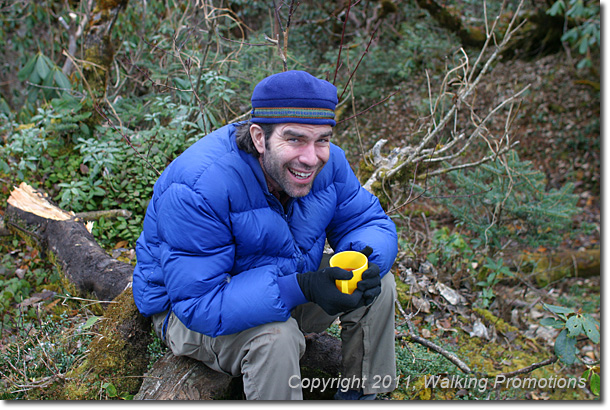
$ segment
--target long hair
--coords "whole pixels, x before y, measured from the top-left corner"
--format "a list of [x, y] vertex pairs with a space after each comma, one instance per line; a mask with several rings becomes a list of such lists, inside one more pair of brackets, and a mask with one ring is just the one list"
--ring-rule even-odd
[[[253, 143], [252, 138], [250, 132], [250, 128], [253, 123], [248, 121], [237, 126], [236, 131], [236, 143], [239, 149], [258, 158], [260, 155]], [[266, 124], [262, 123], [256, 125], [260, 126], [264, 133], [265, 138], [266, 145], [269, 138], [273, 132], [275, 128], [276, 124]]]

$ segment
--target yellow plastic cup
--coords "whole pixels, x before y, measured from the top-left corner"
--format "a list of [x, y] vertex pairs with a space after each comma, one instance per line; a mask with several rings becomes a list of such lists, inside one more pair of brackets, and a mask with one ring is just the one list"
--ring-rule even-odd
[[352, 279], [346, 280], [336, 280], [336, 287], [343, 293], [352, 294], [357, 287], [357, 283], [362, 279], [362, 274], [368, 267], [368, 259], [364, 254], [354, 251], [343, 251], [332, 256], [329, 263], [331, 267], [338, 267], [352, 272], [353, 276]]

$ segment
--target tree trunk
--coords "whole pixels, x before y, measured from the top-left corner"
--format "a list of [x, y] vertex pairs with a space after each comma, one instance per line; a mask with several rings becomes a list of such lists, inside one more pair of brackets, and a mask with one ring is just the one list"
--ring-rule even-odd
[[[74, 287], [75, 294], [101, 300], [105, 310], [95, 329], [99, 336], [90, 343], [88, 359], [65, 378], [68, 382], [63, 387], [64, 399], [97, 399], [102, 382], [112, 383], [119, 393], [137, 393], [136, 399], [148, 400], [223, 399], [243, 399], [241, 381], [211, 370], [200, 362], [169, 353], [155, 364], [149, 373], [145, 375], [149, 360], [147, 348], [152, 340], [151, 321], [140, 314], [134, 303], [131, 287], [133, 266], [113, 259], [97, 243], [82, 221], [76, 215], [62, 210], [49, 202], [48, 196], [23, 183], [11, 193], [5, 215], [5, 223], [8, 228], [28, 240], [34, 240], [40, 251], [52, 260]], [[302, 377], [337, 377], [340, 371], [341, 357], [341, 342], [337, 339], [323, 333], [306, 335], [307, 350], [301, 361]], [[334, 391], [304, 391], [306, 398], [313, 399], [331, 398]]]
[[98, 0], [90, 16], [84, 40], [84, 59], [83, 72], [93, 99], [96, 103], [105, 96], [108, 76], [114, 57], [114, 48], [112, 44], [111, 35], [114, 24], [121, 10], [127, 6], [128, 0], [108, 0], [104, 1]]
[[484, 30], [478, 27], [468, 27], [464, 25], [459, 15], [455, 15], [450, 12], [448, 8], [433, 0], [415, 0], [419, 7], [428, 11], [433, 19], [434, 19], [443, 27], [453, 32], [457, 35], [464, 46], [469, 47], [474, 47], [478, 48], [482, 47], [485, 42], [486, 38]]
[[[519, 21], [526, 21], [524, 27], [514, 36], [502, 54], [504, 58], [515, 58], [530, 59], [537, 56], [553, 54], [563, 49], [561, 38], [564, 32], [564, 16], [551, 16], [545, 12], [551, 5], [544, 4], [536, 7], [519, 18]], [[485, 28], [481, 22], [476, 26], [465, 24], [460, 15], [450, 7], [433, 0], [415, 0], [419, 7], [426, 10], [434, 20], [438, 22], [440, 26], [456, 34], [464, 47], [470, 47], [481, 48], [485, 42], [486, 38]]]

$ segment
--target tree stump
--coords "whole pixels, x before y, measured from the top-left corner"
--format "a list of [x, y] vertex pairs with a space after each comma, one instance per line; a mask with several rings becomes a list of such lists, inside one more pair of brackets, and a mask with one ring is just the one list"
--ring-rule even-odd
[[144, 380], [138, 394], [134, 395], [134, 400], [206, 400], [241, 399], [241, 391], [236, 379], [213, 370], [194, 359], [186, 357], [175, 357], [171, 351], [155, 363], [151, 371], [144, 376]]

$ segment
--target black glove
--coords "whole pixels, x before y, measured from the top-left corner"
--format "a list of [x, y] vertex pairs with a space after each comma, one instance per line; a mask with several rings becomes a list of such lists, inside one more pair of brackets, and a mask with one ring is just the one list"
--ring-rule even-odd
[[[357, 288], [363, 292], [363, 297], [366, 305], [370, 305], [381, 292], [381, 279], [379, 275], [380, 269], [375, 263], [369, 263], [369, 268], [362, 273], [362, 280], [358, 283]], [[359, 251], [368, 258], [372, 255], [373, 250], [370, 246], [366, 246], [363, 250]]]
[[366, 246], [363, 250], [362, 250], [359, 252], [363, 254], [368, 258], [369, 258], [373, 251], [373, 250], [370, 246]]
[[337, 267], [330, 267], [315, 271], [297, 274], [297, 281], [306, 299], [317, 304], [329, 315], [335, 315], [364, 306], [363, 291], [357, 288], [351, 295], [342, 293], [336, 286], [335, 280], [349, 280], [354, 275], [350, 272]]
[[379, 266], [373, 263], [369, 263], [369, 268], [362, 273], [362, 280], [358, 282], [357, 289], [363, 292], [363, 297], [365, 305], [370, 305], [381, 292], [381, 279], [379, 273], [380, 271]]

